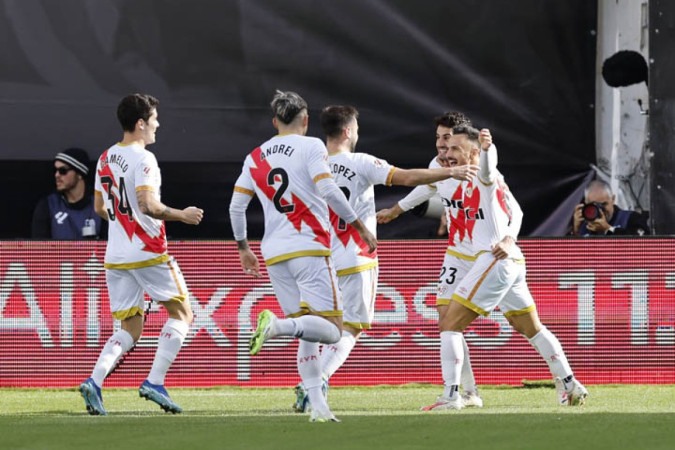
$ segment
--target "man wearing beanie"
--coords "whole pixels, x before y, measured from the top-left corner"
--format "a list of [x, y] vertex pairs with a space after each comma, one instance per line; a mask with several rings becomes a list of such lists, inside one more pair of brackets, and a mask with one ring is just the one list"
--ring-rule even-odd
[[33, 216], [31, 237], [37, 239], [56, 239], [63, 240], [96, 239], [106, 236], [105, 223], [94, 211], [93, 194], [87, 185], [86, 177], [89, 173], [89, 165], [90, 161], [86, 151], [79, 148], [70, 148], [56, 154], [54, 161], [54, 172], [56, 187], [56, 191], [40, 200], [35, 209]]

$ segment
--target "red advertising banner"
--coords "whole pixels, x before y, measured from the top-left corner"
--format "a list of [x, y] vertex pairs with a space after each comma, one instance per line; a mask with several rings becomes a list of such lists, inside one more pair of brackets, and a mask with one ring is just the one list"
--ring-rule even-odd
[[[642, 238], [638, 239], [566, 239], [524, 240], [520, 243], [527, 257], [528, 281], [543, 323], [559, 337], [577, 377], [585, 383], [675, 383], [675, 238]], [[110, 316], [103, 266], [104, 242], [42, 242], [0, 241], [0, 386], [73, 387], [88, 377], [103, 344], [117, 325]], [[248, 352], [248, 340], [258, 312], [267, 307], [281, 315], [268, 278], [247, 278], [241, 271], [234, 243], [221, 241], [171, 242], [168, 249], [180, 264], [190, 290], [195, 319], [182, 350], [166, 379], [169, 386], [287, 386], [298, 382], [295, 361], [296, 342], [280, 337], [267, 343], [260, 354], [252, 358]], [[419, 383], [440, 383], [439, 344], [434, 304], [437, 278], [445, 248], [444, 241], [386, 241], [380, 243], [380, 282], [373, 329], [363, 335], [345, 365], [331, 378], [332, 385], [357, 385]], [[526, 339], [516, 333], [498, 310], [486, 318], [480, 318], [465, 332], [474, 369], [479, 384], [519, 384], [524, 379], [550, 379], [548, 368]], [[157, 304], [151, 303], [143, 337], [106, 382], [106, 386], [137, 386], [146, 376], [152, 363], [157, 337], [167, 316]]]

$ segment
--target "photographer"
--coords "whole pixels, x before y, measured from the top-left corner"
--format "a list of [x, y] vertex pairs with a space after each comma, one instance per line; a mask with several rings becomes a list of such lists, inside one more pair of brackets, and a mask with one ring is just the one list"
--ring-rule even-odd
[[573, 229], [570, 234], [576, 236], [628, 235], [636, 235], [640, 236], [651, 234], [647, 222], [647, 218], [638, 212], [624, 210], [615, 205], [615, 196], [606, 182], [599, 180], [593, 180], [585, 190], [584, 203], [577, 205], [574, 212], [573, 221]]

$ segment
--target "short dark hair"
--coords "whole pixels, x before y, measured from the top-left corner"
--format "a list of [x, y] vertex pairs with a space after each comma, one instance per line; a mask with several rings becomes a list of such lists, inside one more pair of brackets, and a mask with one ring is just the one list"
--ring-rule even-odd
[[347, 105], [331, 105], [324, 108], [321, 112], [320, 117], [320, 121], [324, 134], [328, 137], [339, 137], [342, 131], [352, 119], [358, 119], [359, 114], [357, 109], [355, 107]]
[[153, 112], [159, 104], [159, 100], [151, 95], [136, 93], [124, 97], [118, 105], [117, 114], [118, 119], [124, 131], [132, 132], [135, 130], [135, 126], [139, 119], [143, 119], [144, 121], [148, 121]]
[[459, 125], [452, 128], [453, 135], [466, 135], [469, 140], [470, 141], [477, 144], [479, 141], [479, 130], [469, 125], [463, 124], [465, 125]]
[[285, 124], [290, 124], [302, 110], [307, 110], [308, 108], [307, 102], [297, 93], [290, 91], [283, 91], [277, 90], [270, 105], [274, 116], [280, 120]]
[[471, 122], [462, 112], [450, 111], [452, 112], [447, 112], [434, 118], [434, 123], [436, 127], [443, 126], [449, 128], [453, 128], [460, 125], [465, 125], [472, 126]]

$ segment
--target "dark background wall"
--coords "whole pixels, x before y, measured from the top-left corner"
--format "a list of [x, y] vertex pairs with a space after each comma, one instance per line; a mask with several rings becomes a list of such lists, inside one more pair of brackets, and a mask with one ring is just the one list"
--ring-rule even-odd
[[[5, 192], [0, 207], [11, 215], [0, 223], [0, 238], [27, 237], [33, 205], [54, 187], [51, 158], [58, 150], [75, 145], [87, 149], [93, 159], [122, 136], [113, 114], [120, 97], [131, 92], [148, 92], [160, 98], [158, 142], [150, 148], [157, 155], [163, 174], [163, 201], [173, 206], [199, 205], [207, 211], [204, 222], [197, 229], [172, 223], [167, 230], [175, 238], [232, 238], [227, 212], [231, 189], [246, 153], [273, 134], [268, 104], [275, 89], [296, 90], [310, 103], [311, 134], [319, 136], [318, 111], [331, 102], [355, 104], [361, 111], [359, 150], [378, 155], [401, 167], [426, 166], [435, 153], [433, 117], [446, 110], [462, 110], [480, 127], [490, 127], [500, 150], [500, 167], [525, 212], [523, 234], [546, 234], [561, 227], [541, 227], [556, 206], [579, 187], [594, 159], [594, 106], [596, 1], [581, 0], [558, 2], [518, 0], [517, 5], [499, 0], [458, 0], [420, 4], [404, 0], [281, 1], [185, 0], [1, 0], [0, 9], [0, 188]], [[407, 219], [396, 226], [381, 227], [380, 237], [430, 237], [437, 222]], [[378, 206], [388, 206], [408, 191], [404, 189], [378, 189]], [[260, 209], [254, 206], [249, 217], [251, 236], [261, 235]]]

